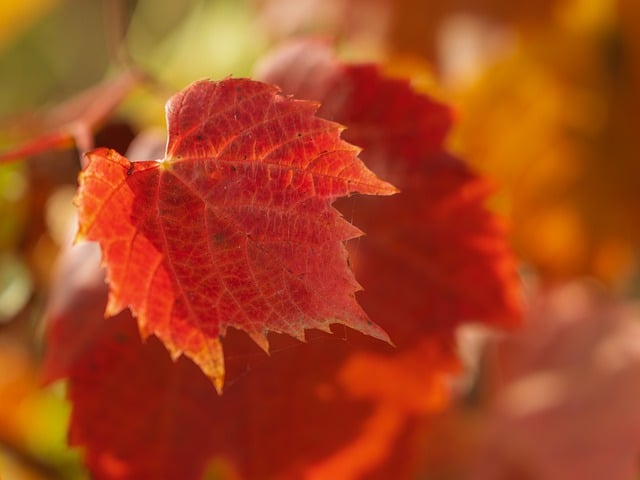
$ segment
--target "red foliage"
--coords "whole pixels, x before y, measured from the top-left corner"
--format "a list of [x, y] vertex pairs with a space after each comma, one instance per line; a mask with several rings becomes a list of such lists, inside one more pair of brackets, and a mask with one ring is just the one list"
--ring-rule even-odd
[[482, 206], [490, 187], [460, 161], [444, 151], [443, 141], [453, 118], [448, 107], [412, 90], [407, 81], [383, 77], [375, 65], [352, 65], [339, 63], [325, 43], [317, 41], [302, 41], [288, 44], [262, 62], [258, 70], [259, 77], [299, 97], [315, 99], [323, 103], [318, 114], [348, 126], [343, 135], [348, 141], [364, 147], [361, 158], [375, 173], [389, 179], [401, 189], [401, 194], [381, 202], [374, 198], [357, 198], [338, 204], [343, 213], [361, 226], [368, 235], [352, 245], [353, 265], [365, 290], [359, 296], [362, 305], [387, 331], [396, 345], [403, 339], [415, 338], [416, 331], [449, 331], [461, 321], [472, 319], [503, 326], [517, 325], [521, 310], [521, 298], [515, 258], [511, 255], [500, 223]]
[[[224, 394], [220, 397], [199, 369], [185, 357], [172, 362], [159, 341], [152, 337], [142, 345], [132, 317], [127, 311], [105, 321], [101, 316], [107, 297], [106, 285], [73, 282], [68, 269], [56, 283], [70, 294], [49, 310], [49, 347], [46, 370], [49, 381], [66, 375], [69, 386], [68, 395], [73, 404], [70, 438], [72, 444], [85, 447], [87, 465], [96, 479], [128, 479], [151, 478], [183, 479], [200, 478], [207, 459], [218, 456], [229, 460], [244, 478], [264, 478], [283, 477], [348, 478], [379, 468], [402, 443], [395, 443], [412, 431], [416, 416], [443, 407], [447, 400], [447, 376], [457, 368], [450, 339], [436, 337], [424, 340], [415, 348], [396, 355], [392, 347], [348, 330], [339, 335], [314, 334], [305, 345], [285, 336], [271, 335], [272, 353], [268, 359], [243, 335], [231, 329], [225, 341], [229, 378]], [[67, 259], [100, 277], [97, 261], [75, 247]], [[397, 472], [405, 462], [404, 451], [397, 462], [388, 466]]]
[[246, 331], [264, 350], [268, 352], [267, 332], [287, 333], [304, 340], [304, 329], [319, 328], [329, 332], [329, 323], [341, 323], [386, 341], [386, 334], [370, 321], [355, 301], [354, 292], [359, 288], [347, 264], [346, 240], [359, 236], [361, 232], [339, 216], [330, 204], [338, 197], [353, 193], [392, 194], [396, 189], [375, 177], [356, 157], [357, 149], [339, 139], [340, 126], [314, 116], [317, 107], [310, 102], [289, 100], [264, 83], [231, 79], [219, 82], [197, 81], [167, 103], [169, 138], [165, 160], [132, 163], [112, 150], [100, 149], [89, 154], [89, 164], [82, 175], [78, 197], [80, 236], [101, 243], [111, 290], [106, 314], [113, 315], [130, 306], [137, 316], [143, 335], [157, 334], [175, 357], [184, 353], [196, 362], [221, 390], [225, 373], [220, 338], [230, 326]]
[[[455, 326], [470, 318], [501, 325], [514, 325], [520, 311], [514, 263], [495, 218], [482, 209], [486, 186], [458, 161], [443, 151], [442, 142], [450, 121], [449, 109], [412, 91], [406, 82], [385, 78], [373, 67], [344, 65], [325, 55], [329, 63], [316, 71], [328, 74], [313, 96], [303, 88], [315, 77], [289, 64], [288, 73], [299, 80], [300, 93], [323, 101], [325, 114], [353, 127], [351, 135], [365, 147], [364, 159], [375, 169], [399, 181], [403, 189], [393, 204], [369, 202], [366, 196], [341, 205], [348, 219], [354, 216], [373, 232], [352, 244], [353, 264], [366, 289], [357, 296], [396, 344], [395, 348], [342, 326], [333, 326], [333, 334], [310, 332], [304, 345], [284, 335], [269, 334], [271, 355], [268, 359], [243, 335], [230, 328], [224, 341], [228, 385], [220, 397], [201, 373], [186, 357], [172, 363], [155, 338], [141, 344], [127, 311], [103, 322], [102, 315], [107, 293], [103, 286], [68, 296], [66, 305], [50, 310], [48, 369], [52, 377], [67, 376], [73, 405], [71, 441], [85, 447], [89, 467], [96, 479], [200, 478], [208, 458], [224, 458], [244, 478], [406, 478], [420, 462], [414, 446], [420, 418], [445, 408], [449, 399], [448, 380], [459, 368], [453, 340]], [[188, 162], [176, 160], [184, 151], [179, 143], [169, 140], [169, 165], [147, 162], [131, 163], [112, 152], [113, 161], [93, 160], [83, 178], [85, 221], [106, 198], [86, 195], [87, 182], [120, 185], [129, 195], [115, 193], [97, 216], [105, 215], [102, 230], [130, 220], [120, 212], [132, 213], [138, 227], [128, 224], [129, 233], [113, 244], [102, 243], [108, 255], [154, 255], [159, 266], [155, 212], [173, 212], [168, 217], [177, 234], [171, 253], [181, 263], [202, 249], [179, 250], [185, 238], [203, 238], [204, 213], [200, 212], [185, 226], [184, 216], [195, 210], [194, 192], [201, 196], [213, 182], [226, 182], [229, 193], [225, 213], [242, 207], [248, 198], [260, 201], [253, 179], [263, 174], [259, 168], [237, 159], [261, 150], [262, 140], [283, 144], [278, 129], [266, 128], [254, 142], [229, 143], [223, 160], [191, 171]], [[136, 297], [155, 291], [144, 278], [143, 259], [131, 267], [141, 279], [125, 292], [113, 278], [125, 274], [108, 265], [116, 311]], [[311, 272], [332, 271], [325, 281], [345, 283], [351, 296], [356, 283], [332, 276], [345, 270], [345, 251], [332, 249], [343, 264], [338, 269], [304, 251]], [[241, 259], [252, 258], [246, 234], [226, 227], [221, 242], [233, 237], [241, 246]], [[187, 142], [187, 150], [220, 149], [212, 143], [225, 138], [224, 129], [210, 130], [198, 148]], [[325, 234], [339, 247], [357, 231], [331, 212], [343, 235]], [[331, 181], [323, 205], [351, 188], [345, 181]], [[272, 87], [242, 83], [266, 91], [281, 104], [312, 109], [311, 103], [275, 98]], [[254, 110], [246, 104], [237, 117], [272, 115], [274, 106]], [[337, 142], [336, 125], [308, 116], [320, 127], [310, 130], [317, 133], [332, 129], [331, 142]], [[170, 288], [154, 299], [153, 308], [166, 317], [160, 308], [174, 298]], [[194, 141], [199, 133], [181, 122], [169, 122]], [[220, 266], [194, 264], [184, 272], [200, 269], [204, 278]], [[250, 219], [265, 228], [246, 208], [233, 224]], [[159, 209], [159, 191], [170, 192], [172, 201]], [[77, 294], [90, 298], [84, 311], [75, 307]], [[85, 345], [69, 360], [64, 345]], [[236, 179], [233, 167], [252, 170], [248, 178]], [[117, 180], [102, 181], [104, 168], [117, 171]], [[267, 188], [267, 205], [273, 205], [278, 191]], [[294, 138], [303, 125], [299, 119], [288, 134]], [[277, 182], [282, 171], [273, 167], [270, 177]], [[282, 256], [281, 262], [293, 269], [301, 268]], [[189, 189], [177, 184], [176, 178], [188, 179]], [[237, 263], [232, 247], [224, 251]], [[198, 102], [216, 113], [221, 108]], [[173, 203], [188, 206], [180, 214]], [[222, 127], [236, 120], [231, 114]], [[138, 222], [142, 211], [148, 220]], [[161, 190], [167, 181], [172, 189]]]

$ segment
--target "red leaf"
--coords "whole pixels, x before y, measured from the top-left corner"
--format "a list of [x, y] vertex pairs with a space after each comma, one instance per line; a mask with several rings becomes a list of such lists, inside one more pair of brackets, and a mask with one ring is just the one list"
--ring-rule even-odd
[[464, 321], [472, 319], [503, 326], [518, 325], [521, 312], [521, 297], [515, 259], [509, 248], [500, 221], [484, 209], [483, 204], [489, 190], [488, 185], [469, 170], [462, 162], [445, 152], [443, 141], [450, 126], [452, 116], [448, 107], [412, 90], [408, 81], [383, 77], [375, 65], [352, 65], [339, 63], [326, 44], [318, 41], [298, 41], [286, 45], [264, 60], [258, 70], [260, 77], [297, 96], [312, 98], [322, 102], [321, 115], [348, 126], [343, 137], [364, 147], [361, 157], [373, 171], [388, 178], [402, 190], [400, 194], [381, 203], [374, 198], [359, 198], [339, 204], [339, 208], [367, 231], [367, 236], [352, 245], [352, 264], [364, 288], [359, 297], [361, 303], [389, 333], [397, 345], [416, 337], [417, 332], [447, 331]]
[[[244, 336], [232, 330], [225, 339], [229, 376], [225, 394], [219, 397], [202, 372], [186, 357], [171, 362], [160, 342], [153, 338], [142, 344], [136, 331], [135, 322], [127, 311], [104, 321], [102, 314], [108, 292], [100, 283], [86, 283], [86, 279], [100, 277], [95, 256], [76, 247], [63, 261], [67, 266], [56, 279], [51, 297], [60, 299], [48, 309], [48, 347], [45, 365], [49, 380], [68, 376], [68, 395], [73, 404], [70, 442], [85, 449], [87, 466], [96, 480], [154, 478], [187, 480], [201, 478], [206, 461], [214, 456], [227, 460], [245, 478], [351, 478], [379, 468], [379, 478], [389, 478], [389, 472], [381, 468], [411, 429], [417, 416], [444, 407], [448, 398], [448, 375], [457, 368], [450, 339], [434, 338], [396, 356], [392, 347], [350, 331], [348, 341], [338, 335], [316, 334], [304, 345], [283, 336], [271, 335], [273, 354], [267, 359]], [[397, 474], [400, 467], [393, 461], [390, 469]]]
[[52, 300], [47, 309], [47, 337], [49, 346], [43, 369], [45, 380], [52, 381], [62, 377], [69, 377], [68, 394], [74, 405], [69, 436], [70, 444], [87, 446], [86, 464], [96, 479], [178, 478], [197, 478], [201, 475], [204, 463], [210, 452], [209, 439], [216, 426], [210, 423], [210, 405], [205, 404], [216, 396], [211, 384], [197, 367], [184, 358], [172, 363], [159, 341], [150, 341], [142, 345], [133, 319], [129, 311], [124, 311], [115, 317], [105, 320], [103, 314], [107, 298], [107, 287], [104, 281], [104, 271], [98, 268], [99, 253], [93, 244], [82, 244], [64, 253], [54, 283]]
[[171, 99], [167, 105], [169, 137], [165, 159], [132, 163], [112, 150], [100, 149], [89, 154], [89, 165], [82, 174], [78, 199], [81, 237], [101, 243], [111, 290], [106, 315], [113, 315], [130, 305], [135, 313], [143, 335], [157, 334], [175, 358], [184, 352], [198, 364], [220, 390], [225, 376], [221, 340], [230, 326], [246, 331], [264, 350], [268, 351], [267, 332], [274, 331], [304, 339], [304, 329], [317, 328], [328, 331], [330, 323], [341, 323], [383, 340], [389, 339], [381, 328], [371, 323], [353, 297], [359, 287], [348, 267], [344, 241], [362, 234], [330, 206], [336, 198], [356, 192], [370, 194], [392, 194], [397, 190], [373, 175], [357, 158], [358, 149], [340, 140], [340, 126], [314, 116], [316, 104], [289, 99], [269, 85], [242, 79], [230, 79], [219, 82], [198, 81]]

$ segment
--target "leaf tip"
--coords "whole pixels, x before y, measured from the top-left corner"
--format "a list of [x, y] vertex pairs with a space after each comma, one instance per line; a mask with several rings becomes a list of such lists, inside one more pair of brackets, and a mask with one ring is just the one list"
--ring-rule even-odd
[[74, 245], [88, 241], [86, 233], [86, 232], [83, 231], [85, 230], [79, 229], [76, 233], [72, 241], [72, 245]]
[[[110, 285], [108, 301], [105, 310], [104, 314], [105, 318], [109, 318], [115, 316], [124, 310], [126, 307], [117, 297], [113, 290], [113, 286]], [[132, 310], [132, 315], [136, 316], [135, 314]]]
[[217, 377], [213, 378], [213, 384], [216, 391], [219, 396], [223, 395], [224, 375], [221, 377]]
[[225, 377], [225, 365], [222, 344], [219, 338], [209, 338], [203, 344], [197, 353], [187, 351], [183, 352], [192, 359], [201, 369], [204, 373], [211, 381], [218, 395], [222, 395]]
[[388, 334], [383, 328], [373, 321], [363, 312], [358, 317], [356, 321], [345, 322], [343, 321], [339, 322], [364, 334], [386, 343], [395, 348], [395, 346]]
[[265, 333], [257, 332], [253, 331], [247, 333], [250, 337], [265, 353], [270, 354], [270, 351], [268, 339]]
[[380, 191], [376, 194], [381, 195], [387, 196], [394, 195], [402, 192], [401, 191], [401, 190], [392, 184], [383, 180], [381, 180], [381, 182]]
[[390, 346], [394, 347], [396, 346], [391, 339], [385, 330], [377, 324], [371, 320], [367, 320], [366, 329], [362, 332], [372, 337], [382, 341], [389, 344]]

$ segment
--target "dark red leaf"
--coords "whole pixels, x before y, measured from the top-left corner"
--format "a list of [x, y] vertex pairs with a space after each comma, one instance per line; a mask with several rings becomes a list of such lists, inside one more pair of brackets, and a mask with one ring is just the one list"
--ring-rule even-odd
[[516, 261], [508, 246], [504, 230], [498, 219], [483, 207], [490, 187], [460, 161], [446, 152], [442, 142], [453, 118], [448, 107], [412, 90], [407, 80], [384, 77], [375, 65], [352, 65], [340, 63], [325, 43], [318, 41], [301, 41], [288, 44], [263, 61], [258, 70], [259, 77], [280, 86], [287, 93], [322, 101], [321, 115], [348, 126], [343, 137], [364, 147], [361, 157], [373, 171], [388, 178], [402, 190], [400, 194], [383, 202], [363, 197], [341, 202], [339, 208], [367, 232], [367, 236], [351, 244], [353, 266], [365, 290], [358, 298], [375, 320], [387, 330], [396, 344], [416, 336], [416, 332], [447, 331], [464, 321], [475, 320], [505, 326], [518, 325], [521, 309], [520, 283], [516, 271]]
[[[51, 296], [57, 299], [48, 310], [48, 348], [45, 365], [48, 380], [68, 377], [68, 395], [73, 404], [70, 443], [84, 447], [87, 466], [96, 480], [153, 478], [190, 480], [200, 478], [208, 458], [220, 457], [246, 478], [297, 478], [305, 476], [320, 478], [343, 478], [380, 469], [421, 414], [442, 408], [448, 402], [448, 377], [457, 367], [450, 338], [433, 338], [395, 356], [393, 347], [347, 329], [334, 336], [318, 331], [305, 345], [285, 336], [271, 334], [272, 354], [268, 359], [242, 334], [231, 330], [225, 340], [229, 377], [224, 395], [219, 396], [199, 368], [185, 357], [172, 362], [160, 342], [153, 337], [141, 343], [135, 321], [127, 311], [105, 320], [102, 314], [107, 298], [106, 286], [97, 282], [101, 275], [95, 254], [81, 244], [65, 256]], [[397, 474], [399, 466], [391, 465]]]

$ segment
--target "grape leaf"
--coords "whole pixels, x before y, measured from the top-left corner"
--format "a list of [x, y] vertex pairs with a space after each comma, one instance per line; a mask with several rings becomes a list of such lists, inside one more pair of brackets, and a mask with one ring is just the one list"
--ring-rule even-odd
[[99, 149], [88, 154], [89, 164], [81, 175], [78, 199], [80, 228], [79, 237], [101, 243], [110, 287], [107, 315], [114, 315], [129, 305], [137, 316], [143, 337], [155, 333], [175, 358], [183, 353], [195, 361], [221, 391], [225, 374], [221, 338], [230, 326], [246, 331], [265, 351], [269, 350], [266, 332], [283, 332], [304, 340], [304, 329], [316, 328], [328, 331], [330, 323], [342, 323], [380, 339], [389, 340], [385, 332], [370, 321], [353, 296], [359, 288], [348, 266], [344, 242], [362, 234], [330, 206], [336, 198], [354, 193], [395, 194], [395, 187], [378, 179], [357, 158], [358, 149], [339, 139], [342, 127], [313, 115], [318, 106], [310, 102], [293, 100], [282, 95], [273, 86], [244, 79], [229, 79], [218, 82], [202, 81], [193, 84], [167, 102], [168, 142], [164, 160], [131, 162], [113, 150]]
[[[70, 378], [68, 394], [74, 403], [69, 438], [70, 444], [105, 446], [98, 451], [88, 448], [86, 462], [95, 478], [198, 478], [208, 451], [207, 440], [216, 427], [207, 421], [208, 413], [203, 403], [194, 408], [201, 396], [208, 401], [216, 395], [211, 383], [194, 364], [182, 358], [173, 364], [160, 342], [151, 340], [142, 345], [135, 322], [128, 309], [105, 321], [103, 314], [107, 301], [108, 287], [104, 281], [104, 272], [99, 266], [100, 251], [95, 244], [86, 243], [66, 250], [61, 257], [55, 278], [63, 283], [54, 283], [52, 299], [47, 309], [47, 334], [50, 347], [43, 368], [43, 378], [49, 382], [66, 375]], [[136, 463], [128, 466], [123, 460], [132, 448], [136, 456]], [[128, 433], [120, 441], [114, 442], [112, 437], [117, 430]], [[189, 441], [181, 434], [174, 434], [175, 430], [189, 433]], [[155, 441], [140, 442], [141, 436]], [[134, 410], [145, 406], [138, 413]], [[92, 423], [94, 428], [85, 428]], [[188, 454], [182, 451], [187, 446]]]
[[[453, 119], [448, 107], [412, 90], [406, 80], [383, 77], [375, 65], [352, 65], [339, 63], [326, 43], [319, 41], [295, 41], [287, 44], [265, 59], [258, 68], [258, 76], [266, 81], [279, 85], [284, 91], [323, 102], [319, 114], [350, 127], [343, 134], [349, 140], [365, 147], [361, 156], [370, 169], [390, 180], [401, 189], [402, 193], [381, 203], [374, 198], [361, 198], [341, 202], [339, 206], [345, 214], [364, 227], [369, 234], [352, 245], [352, 265], [365, 288], [359, 298], [361, 303], [387, 331], [399, 346], [401, 338], [416, 339], [416, 329], [427, 333], [451, 328], [462, 321], [473, 319], [506, 327], [518, 325], [523, 306], [515, 259], [505, 238], [505, 232], [498, 219], [484, 208], [483, 204], [490, 190], [488, 184], [469, 170], [462, 162], [445, 151], [442, 143]], [[389, 318], [401, 318], [406, 320], [388, 323]]]
[[[68, 377], [68, 395], [73, 404], [69, 442], [85, 448], [87, 466], [95, 479], [165, 478], [186, 480], [201, 478], [207, 460], [216, 457], [243, 478], [297, 478], [314, 475], [318, 478], [345, 478], [379, 468], [393, 451], [404, 446], [397, 440], [406, 436], [417, 415], [440, 409], [449, 401], [448, 377], [457, 367], [451, 339], [433, 338], [397, 356], [391, 346], [351, 331], [348, 338], [317, 332], [303, 345], [284, 335], [270, 335], [273, 353], [266, 359], [245, 335], [231, 329], [225, 340], [229, 377], [224, 395], [219, 397], [200, 369], [185, 357], [172, 362], [156, 337], [142, 343], [129, 310], [105, 321], [102, 314], [107, 298], [107, 286], [99, 281], [104, 273], [99, 269], [95, 252], [77, 245], [62, 258], [47, 317], [48, 348], [45, 363], [46, 380]], [[399, 472], [398, 461], [391, 462], [392, 471]]]

